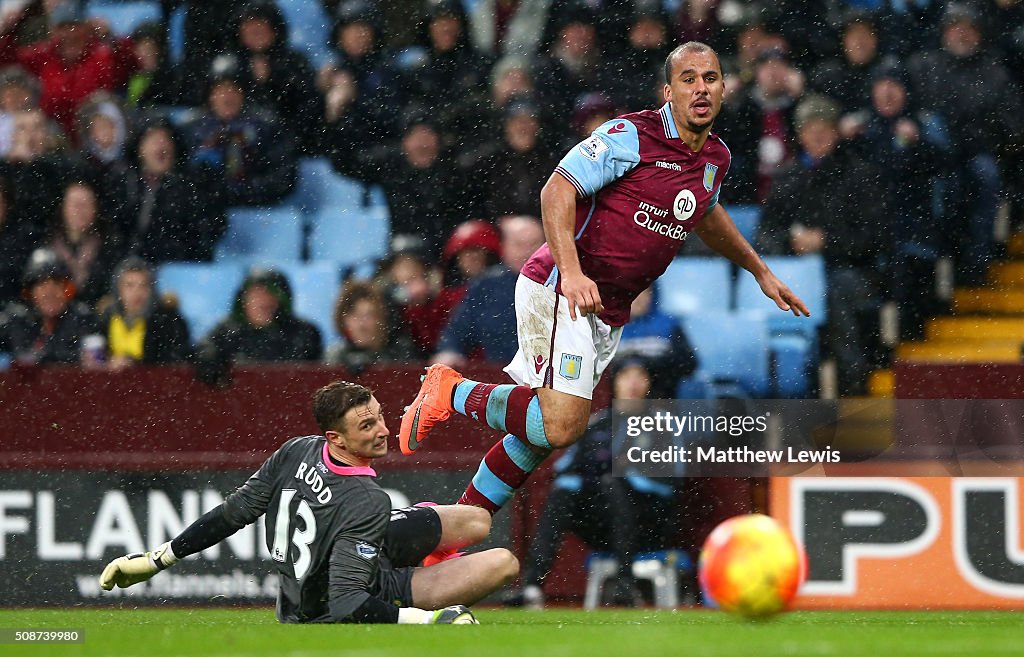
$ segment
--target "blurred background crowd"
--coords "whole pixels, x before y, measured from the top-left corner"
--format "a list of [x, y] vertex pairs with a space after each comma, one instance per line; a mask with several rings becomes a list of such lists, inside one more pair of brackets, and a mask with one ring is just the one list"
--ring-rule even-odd
[[[0, 349], [11, 363], [82, 363], [91, 367], [122, 368], [138, 363], [195, 362], [202, 376], [215, 383], [232, 362], [307, 361], [341, 363], [357, 371], [368, 364], [431, 359], [458, 365], [469, 359], [506, 360], [517, 350], [512, 296], [516, 271], [543, 240], [538, 193], [562, 154], [603, 122], [621, 113], [660, 106], [666, 53], [684, 40], [704, 40], [720, 52], [727, 85], [725, 108], [715, 127], [734, 157], [721, 200], [751, 208], [758, 220], [749, 237], [766, 255], [820, 255], [827, 277], [829, 321], [823, 346], [839, 367], [842, 394], [863, 393], [867, 373], [887, 358], [878, 345], [877, 308], [886, 300], [898, 305], [903, 338], [920, 337], [926, 318], [945, 309], [936, 284], [937, 262], [952, 262], [955, 285], [981, 285], [1002, 244], [997, 237], [1021, 226], [1024, 53], [1024, 4], [1016, 0], [833, 0], [762, 2], [731, 0], [248, 0], [129, 2], [110, 0], [3, 0], [0, 4]], [[362, 240], [335, 214], [336, 238], [305, 246], [295, 260], [340, 261], [318, 284], [329, 289], [331, 309], [311, 318], [295, 311], [294, 279], [259, 257], [224, 251], [237, 208], [292, 206], [311, 162], [330, 163], [326, 174], [383, 195], [384, 248], [354, 268], [339, 263]], [[654, 390], [671, 397], [677, 379], [693, 370], [691, 350], [676, 320], [665, 315], [653, 290], [634, 307], [635, 325], [624, 335], [624, 356], [643, 356], [655, 371]], [[157, 278], [170, 263], [230, 261], [249, 269], [209, 327], [189, 326]], [[691, 239], [686, 250], [700, 256], [702, 245]], [[144, 19], [122, 22], [129, 7]]]

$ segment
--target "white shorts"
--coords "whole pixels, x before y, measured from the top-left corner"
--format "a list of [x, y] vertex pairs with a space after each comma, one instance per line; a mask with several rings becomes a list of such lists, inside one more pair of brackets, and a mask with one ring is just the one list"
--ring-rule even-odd
[[577, 320], [571, 320], [567, 299], [554, 291], [554, 286], [545, 286], [520, 274], [516, 283], [515, 304], [519, 349], [512, 361], [503, 369], [520, 385], [527, 385], [533, 388], [546, 387], [586, 399], [592, 399], [593, 391], [616, 352], [622, 332], [622, 327], [611, 327], [594, 315], [580, 316], [577, 312]]

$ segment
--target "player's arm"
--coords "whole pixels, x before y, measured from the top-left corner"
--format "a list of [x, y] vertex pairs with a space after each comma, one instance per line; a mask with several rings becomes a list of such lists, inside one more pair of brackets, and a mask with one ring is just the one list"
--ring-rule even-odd
[[577, 307], [582, 315], [603, 312], [603, 307], [596, 283], [582, 273], [574, 238], [577, 190], [569, 180], [556, 171], [548, 180], [541, 192], [541, 214], [546, 239], [560, 274], [562, 295], [569, 301], [569, 312], [574, 321], [577, 317]]
[[577, 307], [582, 315], [604, 312], [596, 283], [583, 273], [576, 248], [576, 198], [593, 196], [601, 189], [625, 175], [639, 163], [639, 138], [636, 126], [626, 119], [614, 119], [598, 127], [591, 136], [569, 151], [563, 158], [541, 191], [541, 215], [547, 243], [559, 272], [561, 291], [568, 301], [571, 319], [577, 319]]
[[115, 586], [125, 588], [148, 580], [161, 571], [172, 566], [182, 559], [219, 543], [254, 521], [265, 512], [273, 493], [272, 483], [278, 472], [283, 453], [294, 440], [277, 450], [238, 490], [228, 496], [225, 502], [203, 515], [173, 539], [148, 552], [128, 554], [111, 561], [105, 568], [100, 577], [100, 587], [109, 591]]
[[752, 274], [766, 296], [772, 299], [781, 310], [793, 312], [796, 316], [810, 316], [810, 312], [803, 301], [775, 276], [749, 243], [738, 230], [726, 211], [719, 202], [715, 204], [696, 225], [694, 231], [710, 248]]

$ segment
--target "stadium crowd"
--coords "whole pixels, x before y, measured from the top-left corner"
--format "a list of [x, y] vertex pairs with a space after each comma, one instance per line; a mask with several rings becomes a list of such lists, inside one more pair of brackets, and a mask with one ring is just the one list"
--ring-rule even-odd
[[[1016, 0], [860, 0], [856, 1], [626, 0], [322, 0], [331, 17], [330, 61], [317, 70], [304, 53], [289, 47], [283, 14], [271, 0], [161, 1], [166, 16], [185, 6], [184, 58], [173, 62], [165, 24], [142, 24], [128, 37], [114, 37], [104, 22], [87, 17], [87, 0], [4, 2], [0, 25], [0, 308], [0, 350], [22, 364], [60, 362], [117, 368], [137, 363], [192, 361], [213, 381], [228, 363], [297, 360], [342, 363], [357, 370], [371, 363], [432, 358], [451, 364], [474, 358], [507, 360], [516, 349], [511, 296], [514, 273], [542, 240], [538, 192], [564, 152], [617, 113], [660, 106], [665, 54], [679, 42], [702, 39], [720, 52], [727, 82], [726, 106], [715, 130], [731, 148], [732, 162], [722, 201], [761, 206], [757, 247], [767, 254], [823, 254], [830, 292], [827, 349], [838, 362], [845, 393], [861, 392], [867, 372], [883, 357], [876, 343], [878, 305], [889, 298], [901, 307], [905, 337], [913, 337], [942, 305], [935, 293], [935, 263], [945, 255], [955, 260], [957, 285], [981, 284], [998, 247], [992, 232], [1001, 209], [1020, 222], [1024, 131], [1024, 4]], [[277, 271], [252, 271], [223, 320], [194, 346], [174, 304], [154, 294], [154, 274], [164, 262], [210, 260], [227, 227], [227, 208], [281, 203], [295, 188], [298, 159], [326, 156], [338, 173], [385, 190], [393, 247], [370, 281], [348, 279], [338, 291], [334, 324], [345, 342], [324, 348], [318, 328], [294, 314], [289, 280]], [[661, 347], [679, 327], [667, 321]], [[655, 371], [663, 354], [650, 354]]]

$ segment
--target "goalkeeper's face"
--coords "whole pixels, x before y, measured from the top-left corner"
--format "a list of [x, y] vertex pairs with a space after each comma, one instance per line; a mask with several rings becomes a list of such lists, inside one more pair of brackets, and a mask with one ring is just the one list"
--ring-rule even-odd
[[372, 396], [369, 403], [349, 409], [343, 417], [341, 423], [343, 430], [338, 432], [340, 447], [358, 460], [372, 460], [386, 455], [389, 432], [384, 420], [381, 404]]

